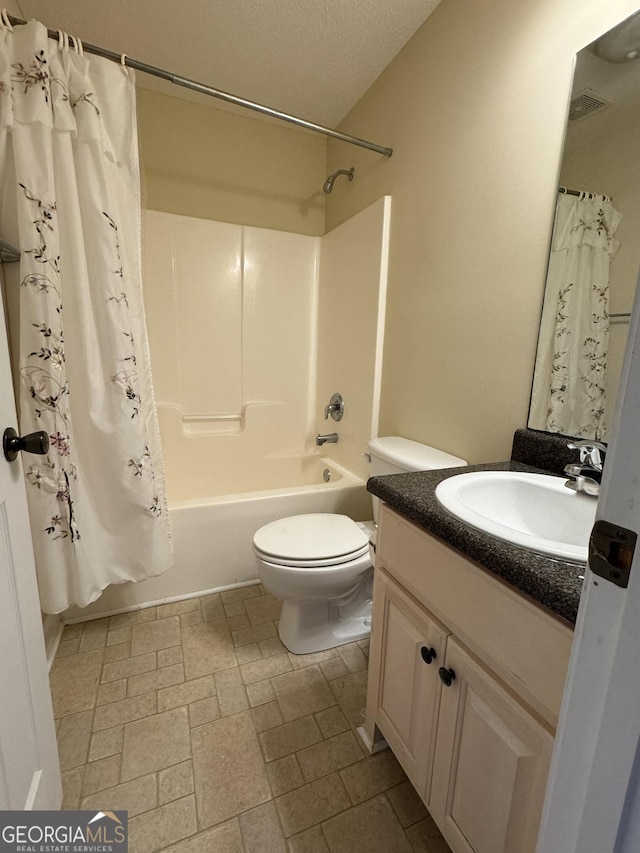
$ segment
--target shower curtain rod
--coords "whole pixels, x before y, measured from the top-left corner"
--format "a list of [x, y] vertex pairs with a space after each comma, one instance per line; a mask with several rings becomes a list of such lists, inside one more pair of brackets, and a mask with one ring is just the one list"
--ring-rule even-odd
[[597, 194], [595, 193], [587, 192], [579, 190], [571, 189], [565, 187], [561, 186], [558, 189], [558, 193], [562, 193], [568, 195], [580, 197], [583, 194], [590, 198], [594, 198]]
[[[150, 75], [167, 80], [174, 84], [269, 116], [330, 137], [351, 144], [379, 153], [387, 157], [392, 155], [393, 149], [376, 144], [367, 140], [337, 131], [226, 92], [139, 61], [91, 44], [83, 42], [83, 48], [88, 52], [116, 62], [124, 61], [127, 66]], [[8, 15], [9, 22], [13, 25], [25, 25], [26, 21]], [[58, 31], [48, 29], [48, 37], [58, 40], [59, 36]]]

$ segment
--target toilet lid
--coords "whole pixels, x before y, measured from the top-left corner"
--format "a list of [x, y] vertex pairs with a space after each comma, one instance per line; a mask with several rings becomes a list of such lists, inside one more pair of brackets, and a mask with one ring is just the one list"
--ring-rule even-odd
[[261, 553], [281, 560], [306, 561], [322, 561], [342, 557], [356, 556], [356, 552], [362, 552], [368, 548], [368, 534], [346, 515], [315, 513], [284, 518], [266, 525], [256, 532], [254, 539], [254, 545]]

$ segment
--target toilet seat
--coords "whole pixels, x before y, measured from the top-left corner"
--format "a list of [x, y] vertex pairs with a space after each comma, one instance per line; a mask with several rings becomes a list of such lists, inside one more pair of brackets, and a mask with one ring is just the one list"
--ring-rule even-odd
[[347, 516], [330, 513], [315, 513], [280, 519], [264, 526], [254, 536], [253, 545], [257, 556], [266, 561], [277, 565], [301, 568], [317, 568], [341, 565], [354, 560], [368, 552], [368, 533], [364, 525], [359, 525]]
[[266, 554], [254, 547], [254, 552], [257, 557], [264, 562], [284, 568], [307, 569], [330, 569], [333, 567], [338, 568], [359, 559], [366, 555], [369, 559], [368, 546], [356, 552], [339, 557], [305, 561], [301, 560], [292, 560], [273, 555]]

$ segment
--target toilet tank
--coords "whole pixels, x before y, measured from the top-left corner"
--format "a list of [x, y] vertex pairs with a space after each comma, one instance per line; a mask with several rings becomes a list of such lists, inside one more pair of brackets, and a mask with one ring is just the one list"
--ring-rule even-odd
[[[367, 446], [370, 476], [412, 472], [466, 466], [467, 462], [460, 458], [426, 445], [398, 436], [389, 436], [371, 439]], [[373, 496], [373, 507], [374, 521], [378, 522], [379, 499]]]
[[466, 466], [467, 462], [460, 458], [426, 445], [398, 436], [391, 436], [372, 439], [368, 444], [367, 451], [370, 458], [370, 476], [376, 476], [386, 474], [440, 469], [444, 468]]

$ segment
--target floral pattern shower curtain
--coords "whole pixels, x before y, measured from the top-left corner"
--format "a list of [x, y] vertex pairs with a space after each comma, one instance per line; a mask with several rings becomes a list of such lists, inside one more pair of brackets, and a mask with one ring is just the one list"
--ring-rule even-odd
[[156, 411], [153, 398], [141, 285], [140, 200], [134, 80], [130, 71], [105, 59], [83, 57], [80, 46], [48, 39], [46, 29], [35, 21], [0, 33], [0, 173], [2, 200], [0, 234], [17, 240], [21, 250], [18, 359], [20, 424], [21, 434], [44, 429], [50, 436], [50, 450], [45, 456], [23, 456], [41, 602], [44, 612], [57, 613], [74, 604], [83, 606], [96, 599], [108, 584], [140, 580], [164, 572], [171, 563], [171, 545]]
[[535, 368], [529, 423], [530, 427], [579, 437], [606, 439], [606, 389], [609, 324], [609, 266], [618, 246], [615, 236], [622, 215], [613, 207], [610, 197], [583, 193], [579, 196], [561, 195], [558, 199]]

